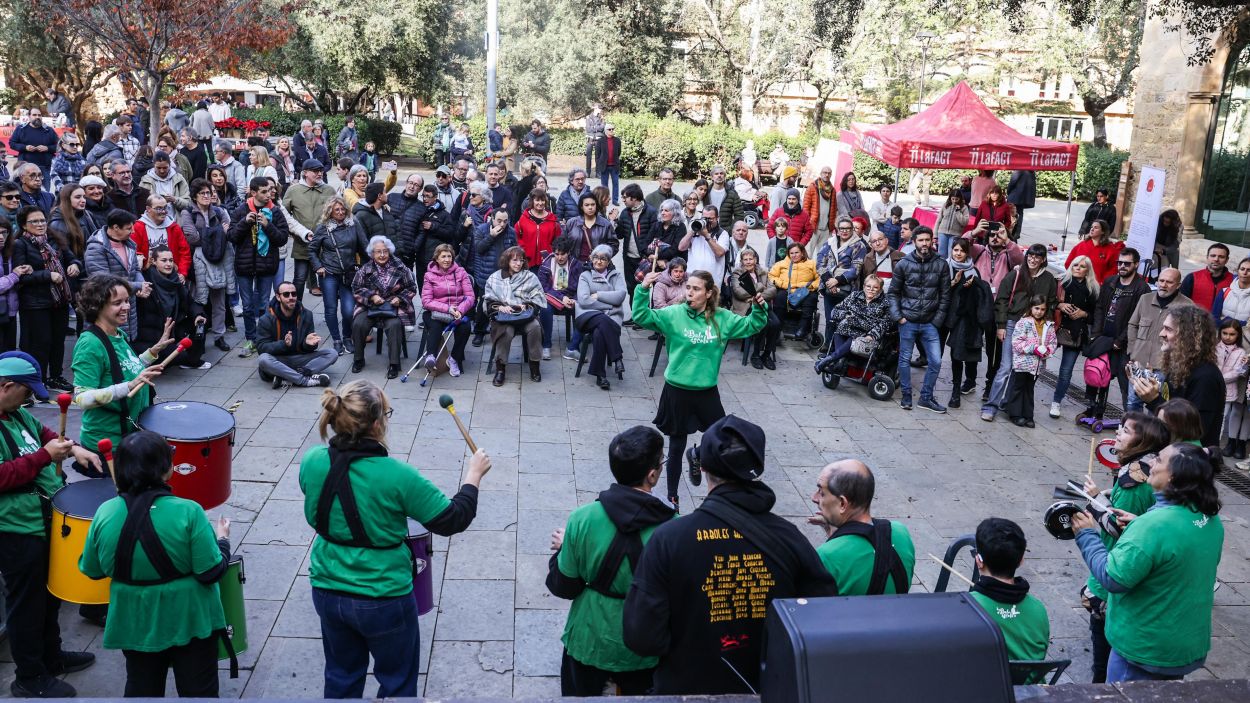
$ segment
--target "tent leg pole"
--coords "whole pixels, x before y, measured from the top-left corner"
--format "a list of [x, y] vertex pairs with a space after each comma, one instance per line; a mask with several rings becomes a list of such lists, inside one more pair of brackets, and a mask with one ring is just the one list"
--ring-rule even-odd
[[1061, 251], [1066, 250], [1066, 238], [1068, 234], [1075, 182], [1076, 173], [1074, 169], [1071, 173], [1065, 216], [1065, 223], [1063, 233], [1061, 239]]
[[897, 199], [899, 192], [899, 182], [901, 167], [896, 166], [895, 176], [894, 181], [894, 197]]

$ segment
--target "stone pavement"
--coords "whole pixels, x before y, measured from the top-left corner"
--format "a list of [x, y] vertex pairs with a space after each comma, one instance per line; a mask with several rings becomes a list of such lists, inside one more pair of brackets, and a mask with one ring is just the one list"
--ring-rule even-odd
[[[491, 454], [495, 467], [483, 482], [478, 517], [466, 533], [435, 540], [436, 610], [421, 619], [421, 689], [426, 697], [528, 697], [558, 694], [560, 638], [568, 605], [545, 590], [550, 534], [575, 506], [591, 501], [610, 481], [605, 449], [613, 434], [636, 424], [650, 424], [662, 384], [663, 358], [655, 378], [646, 377], [656, 346], [637, 331], [625, 333], [626, 378], [604, 393], [558, 354], [564, 331], [557, 325], [557, 358], [543, 364], [543, 382], [533, 384], [520, 366], [520, 348], [514, 345], [506, 386], [492, 388], [482, 349], [471, 347], [464, 377], [437, 379], [427, 386], [384, 379], [385, 365], [370, 350], [364, 376], [384, 385], [395, 409], [388, 436], [392, 453], [413, 463], [446, 493], [456, 490], [468, 455], [450, 417], [438, 406], [438, 395], [449, 392], [478, 444]], [[827, 391], [811, 370], [811, 351], [786, 342], [775, 373], [742, 366], [736, 342], [724, 357], [721, 391], [726, 410], [763, 425], [769, 434], [765, 480], [777, 491], [777, 512], [790, 518], [817, 544], [821, 533], [805, 524], [816, 477], [823, 464], [844, 457], [862, 457], [877, 474], [876, 514], [905, 522], [917, 544], [916, 590], [932, 590], [940, 568], [925, 553], [942, 554], [951, 539], [972, 531], [981, 518], [995, 514], [1021, 522], [1031, 543], [1022, 573], [1049, 608], [1052, 626], [1051, 658], [1072, 658], [1069, 680], [1089, 680], [1088, 623], [1077, 596], [1087, 573], [1072, 542], [1055, 541], [1040, 525], [1054, 486], [1085, 473], [1091, 437], [1068, 420], [1079, 408], [1065, 402], [1063, 420], [1050, 420], [1039, 401], [1036, 430], [980, 421], [976, 401], [942, 416], [869, 399], [864, 388], [850, 383]], [[297, 475], [301, 453], [320, 441], [315, 429], [320, 388], [273, 391], [256, 377], [255, 362], [229, 353], [208, 372], [175, 371], [159, 383], [160, 398], [204, 401], [226, 406], [238, 401], [233, 495], [216, 513], [231, 517], [233, 546], [246, 559], [249, 643], [238, 680], [221, 673], [223, 697], [320, 698], [323, 662], [318, 621], [311, 605], [307, 558], [313, 532], [304, 521]], [[1221, 487], [1227, 532], [1208, 664], [1191, 679], [1250, 676], [1250, 501]], [[96, 667], [67, 677], [83, 697], [120, 696], [125, 678], [122, 654], [100, 649], [100, 630], [81, 621], [73, 605], [64, 606], [61, 620], [67, 648], [90, 650], [100, 657]], [[13, 676], [6, 644], [0, 647], [0, 685]], [[352, 378], [346, 357], [330, 370], [336, 385]], [[683, 484], [682, 505], [694, 507], [705, 491]], [[45, 423], [54, 425], [55, 405], [37, 409]], [[937, 396], [949, 398], [949, 376], [944, 372]], [[965, 551], [959, 570], [970, 570]], [[320, 311], [320, 297], [306, 302]], [[367, 696], [378, 690], [371, 677]]]

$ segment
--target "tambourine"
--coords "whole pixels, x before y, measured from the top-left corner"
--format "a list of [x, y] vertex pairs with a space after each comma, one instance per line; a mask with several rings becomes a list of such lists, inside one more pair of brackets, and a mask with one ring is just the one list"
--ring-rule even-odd
[[1071, 501], [1058, 501], [1049, 506], [1044, 515], [1043, 524], [1049, 533], [1057, 539], [1064, 540], [1071, 540], [1075, 538], [1072, 529], [1071, 521], [1073, 516], [1084, 509], [1076, 503]]
[[1119, 469], [1120, 465], [1114, 439], [1105, 439], [1097, 444], [1095, 454], [1097, 459], [1101, 464], [1110, 469]]

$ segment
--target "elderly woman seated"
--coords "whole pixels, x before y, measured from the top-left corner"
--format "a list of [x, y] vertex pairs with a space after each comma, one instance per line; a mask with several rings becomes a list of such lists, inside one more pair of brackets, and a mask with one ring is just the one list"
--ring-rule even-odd
[[448, 327], [454, 325], [452, 330], [453, 344], [447, 359], [448, 372], [454, 377], [460, 376], [465, 357], [465, 348], [470, 331], [468, 319], [460, 320], [473, 311], [476, 300], [471, 278], [468, 273], [454, 261], [455, 251], [451, 244], [441, 243], [434, 249], [434, 259], [428, 265], [421, 293], [423, 309], [428, 313], [429, 321], [427, 330], [428, 353], [425, 363], [428, 369], [434, 366], [444, 344], [443, 336]]
[[529, 361], [530, 377], [535, 382], [541, 382], [540, 362], [542, 335], [538, 312], [548, 304], [540, 280], [528, 267], [528, 260], [522, 247], [512, 246], [504, 251], [498, 261], [499, 268], [487, 280], [483, 297], [484, 303], [491, 318], [491, 338], [496, 370], [492, 383], [496, 386], [502, 386], [506, 379], [506, 363], [512, 340], [519, 333], [523, 334]]
[[[747, 247], [739, 255], [740, 265], [732, 274], [732, 311], [739, 315], [746, 316], [750, 314], [753, 300], [756, 294], [761, 294], [767, 304], [775, 298], [777, 289], [765, 270], [760, 266], [758, 254], [754, 249]], [[767, 325], [752, 339], [751, 365], [757, 369], [766, 368], [770, 370], [776, 370], [775, 352], [780, 337], [781, 323], [775, 312], [770, 307]]]
[[603, 390], [609, 390], [605, 360], [613, 362], [618, 379], [623, 379], [624, 368], [622, 348], [620, 342], [621, 327], [624, 321], [624, 304], [627, 294], [624, 275], [612, 266], [612, 247], [602, 243], [591, 252], [591, 270], [583, 271], [578, 282], [575, 324], [583, 335], [589, 337], [591, 342], [590, 373], [595, 376], [597, 385]]
[[352, 372], [360, 372], [365, 366], [364, 353], [366, 338], [373, 327], [379, 327], [385, 332], [388, 352], [387, 378], [396, 378], [399, 374], [401, 343], [405, 325], [415, 325], [414, 300], [417, 294], [417, 288], [411, 271], [395, 257], [395, 246], [389, 238], [379, 235], [370, 239], [366, 248], [369, 258], [357, 271], [352, 282], [352, 290], [356, 305], [351, 329], [354, 346]]
[[864, 337], [866, 344], [878, 345], [893, 323], [883, 290], [883, 281], [875, 274], [870, 274], [864, 280], [862, 289], [854, 292], [833, 308], [830, 315], [829, 328], [833, 331], [830, 354], [814, 362], [816, 370], [819, 374], [832, 367], [849, 353], [855, 339]]

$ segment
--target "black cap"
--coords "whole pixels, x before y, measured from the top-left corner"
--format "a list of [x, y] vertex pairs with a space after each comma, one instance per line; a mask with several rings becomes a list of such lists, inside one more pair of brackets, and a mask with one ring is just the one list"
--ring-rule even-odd
[[699, 447], [699, 456], [703, 469], [720, 478], [743, 481], [757, 480], [764, 471], [765, 433], [761, 427], [734, 415], [729, 415], [717, 421], [704, 432]]
[[316, 171], [323, 172], [325, 168], [321, 161], [315, 158], [309, 158], [303, 162], [301, 169], [303, 171]]

